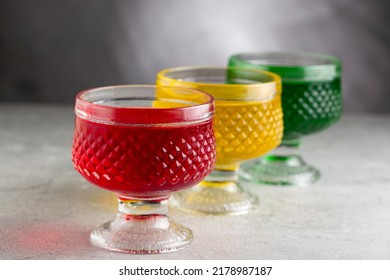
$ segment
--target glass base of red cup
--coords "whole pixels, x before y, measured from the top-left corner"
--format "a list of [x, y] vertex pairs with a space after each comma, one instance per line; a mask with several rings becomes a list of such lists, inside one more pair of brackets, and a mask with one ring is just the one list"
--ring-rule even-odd
[[237, 171], [224, 171], [214, 170], [204, 181], [193, 188], [175, 193], [171, 198], [169, 203], [170, 207], [194, 214], [223, 215], [240, 215], [249, 213], [257, 207], [258, 203], [258, 198], [254, 195], [241, 188], [237, 181]]
[[155, 254], [166, 253], [180, 250], [188, 247], [193, 238], [191, 230], [186, 227], [171, 220], [167, 215], [167, 201], [157, 201], [119, 200], [119, 204], [118, 213], [114, 220], [103, 224], [99, 226], [91, 232], [90, 239], [91, 243], [96, 246], [104, 249], [126, 253], [141, 254]]

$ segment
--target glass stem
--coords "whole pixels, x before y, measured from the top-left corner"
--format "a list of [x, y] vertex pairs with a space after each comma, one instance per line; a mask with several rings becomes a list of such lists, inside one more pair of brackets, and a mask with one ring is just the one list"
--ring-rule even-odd
[[291, 139], [284, 139], [283, 138], [282, 143], [281, 145], [285, 146], [294, 147], [300, 147], [301, 145], [301, 138], [295, 138]]
[[205, 181], [214, 182], [218, 182], [237, 181], [238, 179], [238, 169], [234, 170], [222, 170], [214, 169], [205, 179]]
[[126, 216], [127, 217], [142, 217], [146, 218], [148, 216], [167, 216], [168, 210], [168, 200], [151, 201], [149, 200], [126, 200], [119, 198], [118, 201], [118, 213]]
[[270, 156], [273, 157], [286, 157], [299, 156], [301, 143], [300, 138], [296, 139], [282, 140], [282, 142], [280, 146], [271, 152]]
[[298, 166], [304, 163], [300, 155], [300, 149], [301, 143], [300, 138], [297, 138], [295, 139], [282, 140], [282, 144], [268, 155], [263, 158], [263, 162], [268, 162], [284, 164], [288, 166]]

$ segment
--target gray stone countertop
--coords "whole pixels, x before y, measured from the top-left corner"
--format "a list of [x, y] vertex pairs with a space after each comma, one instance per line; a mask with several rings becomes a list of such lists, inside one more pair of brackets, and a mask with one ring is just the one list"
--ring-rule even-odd
[[201, 259], [390, 259], [390, 115], [345, 115], [340, 122], [327, 130], [304, 139], [302, 150], [306, 160], [320, 169], [322, 173], [321, 181], [310, 187], [298, 188], [269, 187], [250, 185], [244, 186], [260, 197], [260, 206], [250, 214], [241, 216], [199, 216], [186, 214], [176, 210], [170, 210], [170, 216], [193, 230], [195, 240], [189, 248], [177, 252], [159, 255], [133, 255], [111, 252], [91, 246], [88, 239], [89, 233], [95, 226], [113, 218], [116, 212], [116, 200], [114, 194], [89, 184], [74, 170], [71, 161], [71, 148], [74, 118], [72, 106], [46, 105], [41, 104], [31, 105], [0, 104], [0, 259]]

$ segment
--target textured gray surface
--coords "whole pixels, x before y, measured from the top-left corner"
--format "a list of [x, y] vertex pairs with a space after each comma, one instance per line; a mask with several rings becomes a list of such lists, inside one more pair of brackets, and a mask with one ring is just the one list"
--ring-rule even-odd
[[108, 252], [91, 246], [88, 241], [88, 234], [96, 225], [112, 218], [116, 211], [116, 203], [114, 195], [91, 185], [72, 169], [70, 155], [73, 127], [73, 113], [71, 107], [36, 105], [9, 105], [1, 104], [0, 112], [0, 259], [390, 259], [390, 116], [345, 116], [340, 123], [321, 133], [305, 138], [303, 151], [307, 160], [322, 170], [322, 180], [315, 185], [307, 188], [281, 188], [246, 186], [260, 197], [261, 206], [250, 215], [226, 217], [196, 216], [170, 210], [171, 217], [191, 228], [196, 238], [188, 249], [171, 254], [142, 256]]

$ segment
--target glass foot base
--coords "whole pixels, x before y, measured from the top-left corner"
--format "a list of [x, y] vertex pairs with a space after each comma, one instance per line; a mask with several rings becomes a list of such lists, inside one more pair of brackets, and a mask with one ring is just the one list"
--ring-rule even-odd
[[99, 226], [91, 232], [90, 239], [91, 243], [96, 246], [104, 249], [126, 253], [141, 254], [154, 254], [172, 252], [186, 248], [192, 242], [192, 232], [187, 228], [174, 222], [167, 217], [162, 215], [136, 216], [118, 214], [114, 220]]
[[264, 157], [258, 161], [246, 163], [241, 166], [239, 173], [240, 179], [250, 182], [267, 184], [269, 185], [292, 186], [309, 186], [316, 182], [320, 177], [320, 172], [312, 166], [307, 165], [301, 157], [297, 155], [291, 156], [268, 156]]
[[220, 183], [216, 182], [207, 184], [212, 184], [215, 186], [206, 186], [201, 184], [191, 189], [175, 193], [170, 200], [170, 206], [187, 212], [198, 214], [223, 215], [235, 215], [246, 214], [255, 208], [258, 203], [257, 197], [248, 192], [247, 192], [242, 189], [235, 183]]

